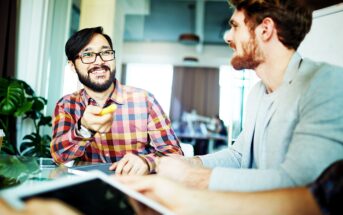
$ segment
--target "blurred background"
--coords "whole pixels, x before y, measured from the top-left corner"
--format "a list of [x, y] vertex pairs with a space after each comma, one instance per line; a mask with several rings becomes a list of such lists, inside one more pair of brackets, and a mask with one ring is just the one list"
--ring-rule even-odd
[[[171, 119], [175, 130], [183, 142], [206, 144], [212, 143], [210, 147], [205, 146], [196, 153], [203, 154], [229, 145], [235, 141], [243, 126], [246, 97], [254, 84], [259, 80], [253, 71], [246, 70], [236, 71], [229, 64], [232, 52], [223, 39], [224, 34], [229, 28], [228, 21], [233, 11], [225, 0], [15, 0], [2, 0], [0, 4], [1, 16], [0, 27], [0, 77], [10, 77], [23, 80], [30, 85], [36, 94], [47, 99], [47, 103], [43, 111], [45, 115], [51, 116], [58, 99], [81, 88], [76, 75], [68, 68], [64, 50], [65, 43], [72, 34], [80, 29], [88, 27], [103, 26], [105, 33], [112, 38], [116, 55], [116, 77], [124, 84], [146, 89], [155, 95], [166, 113]], [[309, 1], [309, 6], [315, 8], [313, 25], [312, 29], [299, 50], [302, 55], [316, 60], [325, 61], [342, 66], [343, 48], [342, 33], [343, 7], [340, 1]], [[33, 129], [26, 121], [20, 118], [14, 126], [16, 141], [20, 143], [24, 135]], [[51, 135], [51, 127], [45, 127], [41, 132]]]

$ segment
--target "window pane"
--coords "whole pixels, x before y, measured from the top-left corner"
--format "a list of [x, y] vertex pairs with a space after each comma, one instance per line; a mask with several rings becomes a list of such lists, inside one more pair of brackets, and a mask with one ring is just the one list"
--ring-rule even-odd
[[246, 100], [252, 87], [256, 84], [259, 79], [253, 70], [239, 70], [241, 71], [234, 70], [232, 66], [220, 66], [220, 76], [219, 80], [220, 84], [220, 116], [224, 121], [229, 128], [231, 127], [232, 131], [230, 135], [232, 135], [232, 139], [236, 139], [241, 131], [243, 124], [245, 115]]
[[172, 84], [173, 80], [173, 66], [164, 64], [128, 64], [126, 74], [126, 85], [144, 89], [148, 91], [153, 94], [163, 109], [166, 114], [169, 115], [171, 95]]

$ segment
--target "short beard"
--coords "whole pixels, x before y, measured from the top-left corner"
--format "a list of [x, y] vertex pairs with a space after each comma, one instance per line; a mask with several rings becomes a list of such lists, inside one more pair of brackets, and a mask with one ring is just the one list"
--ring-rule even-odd
[[252, 39], [242, 45], [243, 52], [243, 56], [236, 56], [232, 58], [231, 63], [234, 69], [238, 70], [247, 69], [256, 69], [263, 61], [264, 63], [264, 56], [256, 41], [255, 36], [256, 35], [252, 35]]
[[[110, 76], [108, 80], [101, 84], [96, 83], [91, 80], [89, 76], [92, 71], [94, 71], [94, 68], [89, 71], [87, 76], [81, 74], [77, 68], [75, 68], [77, 74], [80, 82], [85, 86], [92, 90], [96, 92], [103, 92], [110, 88], [110, 87], [115, 80], [115, 70], [114, 68], [111, 72], [110, 70]], [[104, 65], [100, 67], [104, 68], [103, 69], [109, 70], [111, 69], [107, 66]]]

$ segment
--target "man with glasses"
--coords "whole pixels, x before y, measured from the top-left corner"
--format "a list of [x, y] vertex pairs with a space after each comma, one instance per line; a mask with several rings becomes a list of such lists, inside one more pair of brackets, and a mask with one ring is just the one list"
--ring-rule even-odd
[[[58, 101], [55, 108], [53, 122], [53, 139], [51, 143], [51, 155], [57, 163], [64, 163], [77, 159], [97, 163], [114, 163], [111, 167], [117, 174], [130, 175], [144, 175], [155, 171], [155, 160], [158, 154], [167, 154], [171, 153], [182, 154], [177, 137], [171, 127], [170, 121], [152, 94], [144, 90], [122, 85], [115, 77], [115, 53], [110, 37], [103, 33], [102, 27], [83, 29], [76, 33], [67, 41], [65, 49], [70, 67], [77, 73], [78, 77], [84, 88], [72, 94], [65, 96]], [[114, 104], [117, 110], [103, 114], [103, 109]]]

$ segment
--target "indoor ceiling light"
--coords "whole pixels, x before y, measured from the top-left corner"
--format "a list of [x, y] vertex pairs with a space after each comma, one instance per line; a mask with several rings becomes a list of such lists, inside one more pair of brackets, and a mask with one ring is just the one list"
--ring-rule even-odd
[[187, 56], [183, 58], [183, 61], [186, 63], [197, 63], [199, 61], [197, 57]]
[[200, 39], [198, 35], [191, 33], [184, 33], [186, 34], [181, 34], [179, 37], [179, 42], [186, 45], [195, 45], [199, 43]]
[[[190, 29], [196, 28], [195, 29], [195, 33], [191, 32], [187, 33], [181, 33], [178, 39], [181, 44], [190, 45], [198, 45], [200, 42], [200, 37], [198, 33], [198, 29], [196, 29], [200, 27], [197, 25], [201, 23], [197, 23], [197, 18], [194, 13], [195, 13], [194, 8], [199, 5], [197, 4], [196, 6], [194, 2], [189, 4], [188, 3], [188, 7], [190, 15]], [[201, 27], [203, 27], [203, 23], [202, 22]], [[196, 23], [193, 22], [195, 21]]]

